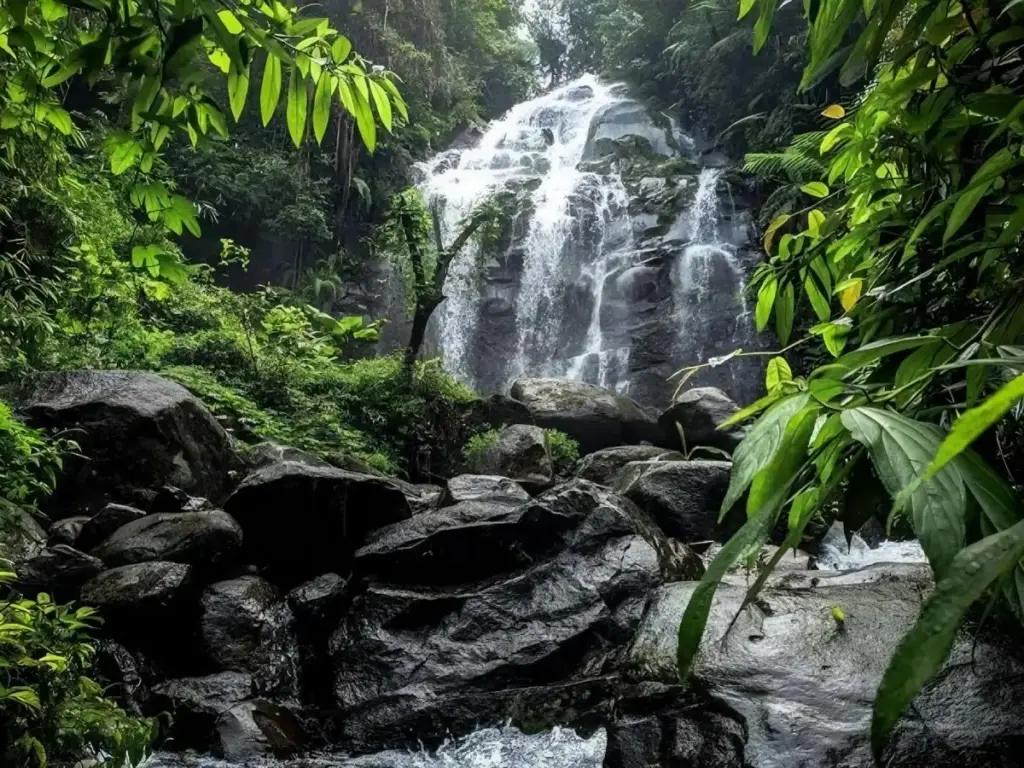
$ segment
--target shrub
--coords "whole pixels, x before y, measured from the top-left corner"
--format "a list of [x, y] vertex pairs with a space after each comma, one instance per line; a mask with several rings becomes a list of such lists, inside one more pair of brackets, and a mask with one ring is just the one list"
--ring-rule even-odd
[[472, 435], [467, 442], [463, 450], [463, 461], [467, 467], [472, 468], [483, 453], [496, 444], [500, 435], [500, 430], [496, 429], [492, 429]]
[[28, 427], [15, 418], [10, 407], [0, 399], [0, 498], [16, 503], [36, 501], [52, 491], [61, 465], [62, 445], [48, 441], [43, 434]]
[[573, 470], [580, 457], [579, 443], [568, 435], [556, 429], [547, 429], [546, 433], [551, 452], [556, 475], [561, 476], [570, 474]]

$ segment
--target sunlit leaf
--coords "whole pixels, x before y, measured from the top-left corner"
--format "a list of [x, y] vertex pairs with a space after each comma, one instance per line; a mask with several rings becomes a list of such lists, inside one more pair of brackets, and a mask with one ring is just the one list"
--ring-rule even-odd
[[825, 109], [821, 114], [827, 118], [836, 120], [843, 119], [846, 115], [846, 111], [841, 105], [833, 104]]

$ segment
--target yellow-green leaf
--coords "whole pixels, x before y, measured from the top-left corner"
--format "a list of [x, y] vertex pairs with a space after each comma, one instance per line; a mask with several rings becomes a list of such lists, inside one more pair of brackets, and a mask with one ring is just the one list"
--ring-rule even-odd
[[824, 117], [835, 120], [842, 119], [846, 116], [846, 110], [841, 105], [833, 104], [828, 107], [821, 113]]
[[863, 280], [855, 280], [840, 292], [840, 303], [847, 312], [851, 311], [856, 305], [862, 295], [863, 285]]
[[282, 84], [281, 62], [277, 57], [268, 54], [264, 70], [260, 96], [262, 121], [264, 126], [268, 125], [274, 114], [279, 100]]
[[370, 91], [379, 116], [383, 125], [388, 132], [392, 132], [392, 111], [390, 102], [387, 94], [381, 86], [373, 80], [369, 80]]
[[764, 330], [771, 316], [772, 309], [776, 299], [778, 288], [777, 280], [774, 274], [766, 279], [759, 288], [757, 303], [755, 313], [756, 326], [758, 331]]
[[318, 144], [321, 144], [330, 120], [332, 100], [336, 82], [332, 74], [328, 72], [323, 72], [318, 82], [314, 99], [313, 120], [314, 134]]
[[352, 49], [352, 44], [348, 38], [343, 35], [339, 35], [334, 42], [331, 49], [332, 53], [332, 57], [335, 63], [340, 64], [344, 62], [348, 57]]
[[824, 183], [817, 181], [812, 181], [800, 187], [801, 191], [816, 198], [826, 198], [830, 193], [829, 187]]
[[784, 384], [792, 381], [793, 379], [791, 368], [785, 359], [781, 357], [775, 357], [769, 361], [766, 372], [766, 388], [769, 394], [775, 394], [781, 392]]
[[293, 142], [297, 148], [301, 146], [305, 134], [307, 118], [308, 100], [304, 78], [298, 68], [293, 66], [291, 70], [288, 89], [286, 111], [288, 130]]
[[775, 233], [783, 226], [784, 226], [791, 217], [789, 214], [781, 214], [774, 219], [769, 225], [765, 232], [763, 239], [763, 243], [766, 253], [771, 254], [772, 243]]
[[249, 69], [240, 72], [232, 63], [227, 82], [229, 97], [229, 101], [232, 114], [236, 122], [240, 119], [245, 103], [249, 87]]
[[826, 222], [826, 217], [824, 213], [818, 209], [814, 209], [808, 213], [808, 233], [812, 236], [816, 238], [820, 236], [820, 232], [821, 226]]

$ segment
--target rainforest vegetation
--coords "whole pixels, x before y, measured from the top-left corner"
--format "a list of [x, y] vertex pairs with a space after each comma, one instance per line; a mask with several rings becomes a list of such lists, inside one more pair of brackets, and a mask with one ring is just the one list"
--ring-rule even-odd
[[[0, 387], [40, 370], [96, 368], [155, 370], [194, 391], [242, 444], [274, 439], [334, 461], [346, 456], [372, 470], [426, 480], [486, 448], [494, 434], [467, 428], [462, 417], [477, 395], [417, 353], [444, 282], [437, 270], [458, 252], [459, 238], [442, 243], [413, 185], [415, 164], [548, 86], [589, 71], [620, 79], [702, 138], [704, 148], [740, 158], [758, 192], [765, 257], [749, 285], [759, 327], [779, 340], [764, 396], [735, 417], [753, 423], [736, 452], [725, 510], [745, 498], [749, 521], [709, 567], [680, 627], [679, 662], [684, 675], [698, 648], [716, 588], [728, 567], [755, 554], [780, 519], [788, 522], [789, 538], [746, 596], [750, 602], [785, 551], [799, 545], [810, 521], [838, 516], [854, 528], [881, 509], [920, 539], [939, 583], [894, 659], [876, 701], [873, 736], [876, 753], [921, 685], [939, 669], [965, 616], [1008, 623], [1024, 621], [1024, 519], [1017, 486], [1024, 461], [1024, 291], [1024, 92], [1024, 4], [946, 0], [574, 0], [329, 0], [300, 11], [291, 0], [9, 0], [0, 6]], [[0, 598], [0, 763], [41, 767], [95, 754], [115, 766], [138, 762], [158, 738], [159, 723], [128, 714], [93, 679], [92, 610], [6, 593]], [[30, 430], [0, 398], [0, 512], [10, 521], [50, 493], [72, 439]], [[394, 261], [407, 278], [408, 323], [383, 324], [363, 302]], [[461, 243], [493, 237], [502, 212], [485, 206], [466, 222]], [[573, 464], [576, 446], [553, 434], [560, 470]], [[0, 568], [0, 590], [14, 576]]]

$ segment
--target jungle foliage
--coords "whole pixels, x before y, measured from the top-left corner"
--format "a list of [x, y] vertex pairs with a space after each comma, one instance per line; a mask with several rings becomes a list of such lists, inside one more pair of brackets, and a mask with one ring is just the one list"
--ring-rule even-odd
[[[923, 684], [941, 668], [969, 608], [986, 596], [994, 614], [1024, 620], [1024, 519], [1019, 492], [1021, 398], [1024, 394], [1024, 258], [1020, 242], [1024, 223], [1024, 57], [1024, 9], [1017, 3], [946, 0], [825, 0], [803, 4], [809, 31], [802, 90], [837, 72], [842, 83], [864, 89], [823, 111], [820, 131], [797, 138], [784, 152], [750, 157], [747, 165], [797, 189], [801, 201], [775, 217], [763, 235], [768, 257], [752, 279], [758, 328], [772, 327], [787, 350], [803, 350], [812, 364], [806, 376], [794, 376], [785, 361], [769, 366], [768, 394], [731, 421], [756, 420], [738, 449], [723, 513], [745, 495], [748, 522], [715, 559], [687, 608], [679, 633], [679, 666], [684, 676], [692, 666], [717, 586], [728, 566], [758, 550], [779, 518], [788, 519], [788, 538], [745, 597], [749, 605], [784, 552], [798, 545], [809, 522], [838, 500], [847, 529], [857, 529], [875, 510], [872, 498], [886, 499], [891, 519], [907, 520], [920, 540], [937, 577], [937, 587], [893, 657], [875, 701], [871, 743], [880, 761], [891, 731]], [[756, 15], [755, 48], [761, 48], [775, 13], [775, 0], [742, 0], [739, 15]]]

